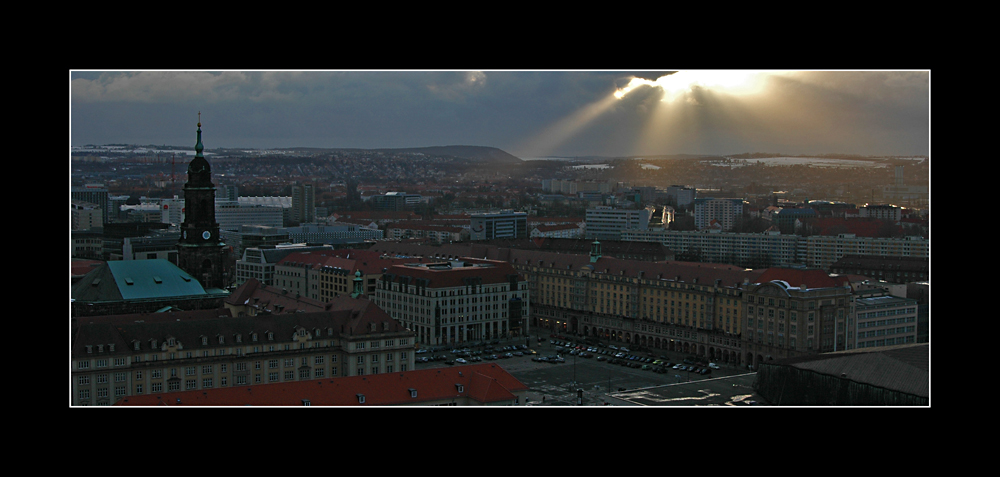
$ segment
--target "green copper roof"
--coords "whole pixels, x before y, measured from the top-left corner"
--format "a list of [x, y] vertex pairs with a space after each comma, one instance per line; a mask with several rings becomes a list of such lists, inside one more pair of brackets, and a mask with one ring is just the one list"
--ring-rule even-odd
[[167, 260], [157, 259], [149, 260], [110, 261], [107, 264], [123, 299], [146, 299], [206, 295], [206, 291], [197, 280]]

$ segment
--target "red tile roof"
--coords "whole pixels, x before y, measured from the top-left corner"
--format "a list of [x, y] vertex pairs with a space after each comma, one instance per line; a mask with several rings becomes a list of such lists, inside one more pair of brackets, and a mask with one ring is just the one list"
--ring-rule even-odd
[[[459, 404], [469, 401], [474, 405], [511, 402], [516, 398], [515, 393], [525, 393], [529, 388], [496, 363], [485, 363], [363, 376], [353, 376], [281, 383], [163, 393], [126, 397], [115, 404], [122, 406], [302, 406], [306, 400], [313, 406], [397, 406], [435, 404], [450, 400]], [[359, 394], [364, 396], [364, 403], [360, 402]]]
[[248, 306], [263, 310], [267, 310], [272, 313], [288, 313], [321, 311], [329, 308], [325, 302], [288, 292], [280, 288], [265, 285], [252, 277], [238, 287], [225, 299], [225, 303], [234, 306]]

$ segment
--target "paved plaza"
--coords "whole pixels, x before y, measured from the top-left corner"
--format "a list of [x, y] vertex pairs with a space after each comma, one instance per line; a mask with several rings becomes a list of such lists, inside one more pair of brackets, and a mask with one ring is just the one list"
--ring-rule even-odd
[[[532, 343], [531, 348], [539, 354], [488, 361], [502, 367], [529, 388], [526, 406], [743, 406], [751, 402], [762, 403], [751, 387], [756, 375], [746, 370], [725, 366], [706, 376], [673, 370], [663, 374], [601, 361], [564, 354], [565, 362], [557, 364], [532, 361], [531, 356], [547, 356], [557, 354], [547, 338], [543, 343]], [[417, 369], [446, 366], [463, 366], [460, 364], [448, 365], [441, 361], [417, 364]], [[667, 356], [670, 361], [678, 362], [683, 356]]]

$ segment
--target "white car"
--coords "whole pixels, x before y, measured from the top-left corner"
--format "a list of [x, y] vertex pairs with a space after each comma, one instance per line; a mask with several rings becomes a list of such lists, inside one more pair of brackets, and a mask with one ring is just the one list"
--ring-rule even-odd
[[715, 363], [710, 363], [708, 364], [709, 368], [711, 368], [717, 370], [722, 369]]
[[457, 358], [455, 361], [456, 363], [465, 364], [468, 362], [465, 359], [461, 358]]

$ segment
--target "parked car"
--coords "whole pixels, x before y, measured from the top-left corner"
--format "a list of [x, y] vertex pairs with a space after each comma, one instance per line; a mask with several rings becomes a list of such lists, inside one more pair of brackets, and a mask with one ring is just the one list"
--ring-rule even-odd
[[717, 370], [722, 369], [715, 363], [709, 363], [708, 366], [709, 368]]
[[455, 363], [464, 364], [468, 363], [467, 362], [464, 358], [456, 358], [455, 361]]

